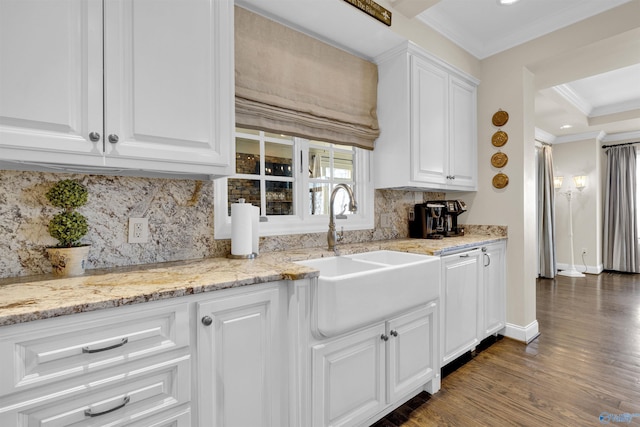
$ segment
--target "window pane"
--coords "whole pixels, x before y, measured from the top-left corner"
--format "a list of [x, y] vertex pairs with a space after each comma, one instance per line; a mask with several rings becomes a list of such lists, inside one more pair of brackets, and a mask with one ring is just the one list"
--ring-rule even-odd
[[309, 178], [328, 179], [331, 177], [330, 170], [330, 151], [322, 148], [311, 146], [309, 149]]
[[244, 198], [246, 202], [259, 207], [261, 206], [260, 191], [260, 181], [258, 180], [241, 179], [235, 178], [228, 178], [228, 215], [231, 215], [231, 203], [237, 203], [240, 198]]
[[309, 214], [314, 215], [324, 215], [328, 214], [328, 210], [330, 193], [330, 184], [324, 183], [309, 183]]
[[266, 215], [294, 215], [293, 182], [266, 181]]
[[340, 180], [345, 180], [349, 181], [353, 180], [353, 152], [334, 152], [334, 175], [335, 179]]
[[277, 134], [266, 132], [264, 134], [266, 138], [274, 138], [282, 140], [285, 139], [283, 140], [293, 141], [293, 137], [282, 134]]
[[289, 145], [267, 142], [265, 144], [265, 175], [292, 177], [293, 169], [293, 147]]
[[250, 134], [254, 135], [259, 136], [260, 132], [259, 130], [248, 129], [244, 128], [236, 128], [236, 132], [241, 133]]
[[236, 138], [236, 173], [241, 174], [245, 174], [260, 175], [260, 150], [259, 141], [241, 138]]

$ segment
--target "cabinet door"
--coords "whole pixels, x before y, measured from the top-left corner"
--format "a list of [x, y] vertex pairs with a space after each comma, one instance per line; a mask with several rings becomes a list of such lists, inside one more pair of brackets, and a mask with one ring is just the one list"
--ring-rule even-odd
[[479, 250], [474, 250], [460, 254], [443, 257], [443, 276], [441, 298], [443, 310], [443, 335], [442, 339], [443, 365], [475, 347], [478, 342], [477, 332], [478, 328], [478, 288], [481, 271], [479, 269]]
[[[102, 161], [102, 139], [90, 141], [89, 132], [102, 133], [102, 2], [94, 0], [1, 0], [0, 8], [0, 160], [42, 161], [100, 165]], [[77, 158], [76, 154], [83, 154], [82, 161]]]
[[387, 322], [388, 348], [388, 388], [389, 394], [387, 403], [393, 403], [403, 396], [428, 382], [435, 374], [438, 356], [437, 351], [436, 303], [434, 301], [428, 306], [391, 320]]
[[449, 89], [450, 117], [449, 162], [449, 179], [448, 183], [451, 188], [472, 190], [476, 190], [477, 180], [477, 124], [476, 87], [451, 76]]
[[482, 255], [483, 263], [483, 328], [481, 331], [481, 338], [485, 338], [488, 336], [497, 332], [505, 326], [506, 320], [506, 300], [505, 277], [505, 247], [502, 243], [501, 244], [487, 245]]
[[446, 185], [448, 173], [448, 150], [449, 132], [448, 109], [448, 73], [418, 57], [413, 56], [411, 67], [411, 160], [412, 180], [437, 185]]
[[255, 292], [198, 303], [198, 353], [199, 425], [212, 427], [279, 426], [279, 371], [278, 314], [278, 288], [274, 288]]
[[[233, 137], [234, 122], [233, 37], [233, 2], [229, 0], [116, 0], [105, 2], [105, 124], [107, 164], [113, 166], [154, 169], [154, 161], [161, 161], [160, 170], [195, 173], [233, 173], [234, 148]], [[108, 142], [117, 136], [118, 143]]]
[[361, 425], [362, 422], [378, 412], [385, 406], [385, 342], [380, 338], [385, 332], [385, 324], [379, 324], [343, 338], [312, 346], [312, 426], [350, 426]]

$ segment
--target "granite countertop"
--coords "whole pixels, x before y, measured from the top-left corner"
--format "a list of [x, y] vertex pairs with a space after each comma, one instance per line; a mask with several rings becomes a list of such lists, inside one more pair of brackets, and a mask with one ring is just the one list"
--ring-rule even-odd
[[[82, 277], [60, 278], [50, 275], [0, 279], [0, 326], [9, 325], [70, 314], [139, 303], [281, 280], [297, 280], [319, 276], [317, 270], [293, 263], [307, 259], [334, 256], [334, 252], [323, 248], [311, 248], [259, 254], [258, 258], [251, 260], [236, 260], [220, 258], [142, 265], [131, 267], [87, 271]], [[339, 245], [339, 254], [348, 254], [380, 250], [393, 250], [430, 255], [438, 255], [507, 239], [502, 236], [478, 235], [467, 235], [439, 240], [403, 239]]]

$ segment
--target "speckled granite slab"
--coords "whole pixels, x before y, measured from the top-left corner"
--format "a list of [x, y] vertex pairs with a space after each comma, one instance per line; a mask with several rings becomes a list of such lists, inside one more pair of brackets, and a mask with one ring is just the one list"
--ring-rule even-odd
[[[0, 326], [26, 322], [71, 314], [213, 291], [281, 280], [298, 280], [317, 276], [319, 271], [293, 263], [297, 261], [322, 257], [333, 256], [335, 252], [320, 248], [265, 253], [253, 260], [234, 260], [223, 258], [214, 258], [192, 261], [164, 263], [134, 267], [99, 270], [92, 270], [85, 276], [61, 279], [48, 275], [4, 279], [0, 280]], [[507, 237], [483, 234], [448, 238], [440, 240], [405, 239], [351, 244], [339, 247], [339, 253], [348, 254], [380, 250], [393, 250], [431, 255], [437, 255], [506, 239]]]

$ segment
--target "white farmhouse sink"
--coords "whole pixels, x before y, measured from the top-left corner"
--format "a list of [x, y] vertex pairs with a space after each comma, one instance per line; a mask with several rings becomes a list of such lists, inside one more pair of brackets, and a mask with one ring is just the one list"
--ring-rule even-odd
[[318, 259], [298, 262], [303, 265], [318, 269], [320, 273], [314, 291], [313, 323], [315, 333], [325, 337], [330, 337], [386, 319], [437, 298], [440, 284], [440, 257], [389, 251], [376, 251], [361, 254]]

